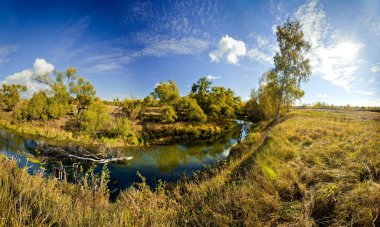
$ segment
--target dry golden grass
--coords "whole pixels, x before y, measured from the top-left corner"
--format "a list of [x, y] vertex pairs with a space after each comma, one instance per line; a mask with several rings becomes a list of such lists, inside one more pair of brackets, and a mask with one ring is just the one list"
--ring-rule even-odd
[[19, 170], [13, 162], [0, 157], [0, 226], [46, 225], [65, 226], [131, 226], [135, 225], [170, 226], [239, 226], [243, 225], [250, 226], [276, 225], [283, 226], [310, 226], [319, 224], [333, 226], [380, 226], [380, 113], [354, 111], [314, 110], [295, 110], [284, 116], [281, 123], [263, 134], [258, 132], [251, 133], [247, 140], [235, 148], [234, 155], [220, 166], [203, 173], [199, 178], [181, 182], [168, 189], [158, 188], [152, 191], [143, 183], [122, 193], [115, 203], [109, 203], [107, 192], [102, 186], [97, 188], [81, 185], [72, 185], [51, 179], [47, 180], [37, 176], [30, 176], [23, 170]]

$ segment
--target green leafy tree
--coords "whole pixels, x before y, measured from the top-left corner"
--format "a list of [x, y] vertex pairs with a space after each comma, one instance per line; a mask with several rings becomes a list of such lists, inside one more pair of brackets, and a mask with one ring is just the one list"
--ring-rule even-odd
[[82, 77], [78, 79], [77, 83], [72, 85], [70, 89], [71, 92], [76, 95], [77, 107], [77, 113], [81, 115], [81, 112], [89, 107], [89, 105], [93, 103], [95, 98], [96, 92], [93, 86], [90, 82], [86, 81], [85, 81]]
[[164, 123], [170, 123], [174, 122], [177, 118], [176, 112], [172, 106], [163, 106], [161, 110], [161, 121]]
[[3, 84], [1, 89], [0, 90], [0, 96], [1, 104], [5, 110], [9, 111], [14, 110], [15, 107], [20, 100], [20, 94], [21, 92], [25, 92], [27, 89], [27, 87], [16, 84], [6, 85], [8, 84]]
[[24, 116], [29, 120], [37, 120], [41, 119], [46, 120], [48, 117], [47, 108], [48, 110], [48, 99], [46, 93], [42, 91], [36, 93], [34, 93], [32, 97], [29, 101], [27, 106], [24, 110], [23, 116]]
[[274, 124], [278, 122], [281, 105], [290, 105], [297, 99], [301, 98], [304, 94], [300, 87], [301, 82], [307, 81], [311, 73], [309, 61], [306, 57], [306, 53], [309, 51], [310, 47], [309, 43], [304, 40], [304, 35], [301, 29], [300, 22], [288, 20], [283, 26], [277, 26], [277, 40], [279, 47], [279, 51], [275, 53], [274, 60], [274, 68], [271, 73], [266, 74], [265, 80], [269, 87], [273, 88], [276, 100], [276, 112], [274, 120]]
[[195, 99], [199, 105], [203, 110], [204, 111], [206, 111], [210, 104], [209, 99], [210, 87], [212, 83], [211, 81], [207, 80], [207, 78], [205, 77], [201, 77], [197, 82], [192, 85], [191, 93], [190, 96]]
[[245, 104], [244, 109], [243, 111], [245, 116], [247, 116], [247, 118], [254, 122], [257, 122], [263, 119], [262, 113], [260, 112], [259, 105], [259, 93], [256, 89], [252, 89], [251, 93], [250, 98]]
[[195, 99], [188, 97], [184, 97], [179, 100], [177, 105], [178, 113], [179, 118], [184, 121], [207, 122], [207, 117]]
[[154, 94], [155, 97], [160, 100], [160, 102], [166, 105], [171, 105], [175, 104], [178, 100], [180, 96], [179, 95], [179, 91], [177, 86], [173, 80], [169, 80], [169, 83], [165, 82], [165, 81], [159, 84], [155, 87]]
[[210, 116], [212, 120], [221, 123], [235, 119], [235, 111], [238, 107], [238, 103], [240, 102], [240, 99], [234, 96], [234, 92], [230, 89], [227, 89], [223, 87], [212, 87], [209, 98], [211, 104], [208, 109], [208, 116]]
[[81, 130], [90, 134], [94, 136], [108, 129], [110, 125], [110, 122], [111, 118], [107, 108], [101, 101], [95, 101], [88, 106], [88, 108], [83, 111], [81, 115], [79, 115], [79, 125]]

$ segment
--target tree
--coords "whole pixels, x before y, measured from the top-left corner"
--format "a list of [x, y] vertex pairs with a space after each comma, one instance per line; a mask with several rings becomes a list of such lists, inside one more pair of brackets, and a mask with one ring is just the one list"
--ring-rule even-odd
[[212, 120], [222, 123], [228, 121], [232, 120], [230, 119], [235, 119], [235, 110], [238, 109], [238, 104], [240, 101], [240, 99], [234, 96], [234, 92], [229, 88], [227, 89], [223, 87], [212, 87], [211, 91], [209, 95], [209, 101], [211, 104], [208, 108], [208, 116], [210, 116]]
[[205, 77], [201, 77], [197, 82], [192, 85], [192, 87], [190, 97], [194, 98], [202, 109], [206, 112], [208, 107], [210, 106], [209, 99], [210, 87], [212, 83], [211, 81], [207, 80], [207, 78]]
[[207, 121], [207, 117], [195, 99], [188, 97], [184, 97], [179, 100], [177, 105], [178, 113], [179, 116], [181, 120], [190, 121], [202, 122], [206, 122]]
[[17, 104], [20, 100], [20, 94], [21, 92], [25, 92], [27, 89], [27, 87], [16, 84], [6, 85], [8, 84], [3, 84], [1, 89], [0, 90], [0, 96], [1, 104], [3, 105], [4, 109], [10, 111], [14, 109]]
[[273, 70], [272, 70], [265, 72], [262, 76], [259, 81], [260, 82], [260, 86], [258, 90], [258, 101], [259, 113], [261, 120], [271, 120], [275, 117], [276, 113], [276, 109], [278, 105], [279, 101], [276, 95], [278, 91], [277, 88], [274, 83], [268, 83], [264, 82], [265, 78], [271, 78], [275, 76]]
[[248, 117], [247, 118], [254, 122], [258, 122], [263, 119], [263, 115], [260, 110], [259, 103], [259, 91], [255, 89], [252, 89], [251, 93], [250, 98], [245, 104], [243, 110], [244, 115]]
[[311, 73], [309, 61], [305, 56], [310, 48], [310, 46], [308, 42], [304, 40], [304, 36], [299, 21], [294, 21], [288, 20], [283, 26], [277, 26], [277, 40], [279, 47], [279, 51], [275, 53], [274, 60], [274, 69], [269, 73], [265, 74], [265, 81], [269, 87], [273, 88], [275, 92], [274, 93], [277, 101], [276, 112], [274, 120], [275, 125], [278, 121], [281, 105], [290, 105], [294, 100], [302, 97], [304, 93], [300, 88], [300, 83], [307, 81]]
[[209, 92], [209, 89], [212, 83], [213, 82], [209, 81], [206, 77], [202, 77], [196, 82], [198, 83], [193, 83], [191, 90], [191, 93], [201, 94], [205, 94]]
[[163, 106], [161, 110], [161, 121], [164, 123], [170, 123], [174, 122], [177, 118], [176, 112], [172, 106]]
[[30, 99], [26, 108], [24, 111], [23, 116], [30, 120], [37, 120], [41, 119], [46, 120], [48, 117], [47, 111], [48, 107], [48, 99], [45, 93], [46, 92], [41, 91], [40, 92], [34, 93], [31, 99]]
[[78, 79], [77, 83], [72, 85], [70, 89], [71, 92], [76, 95], [77, 107], [77, 114], [81, 114], [81, 112], [85, 109], [87, 109], [90, 104], [92, 104], [95, 98], [96, 92], [93, 86], [90, 82], [86, 81], [82, 78], [82, 77]]
[[172, 105], [176, 103], [180, 96], [179, 95], [179, 91], [177, 86], [173, 80], [169, 80], [169, 83], [165, 82], [165, 81], [161, 83], [156, 85], [154, 92], [154, 96], [159, 99], [161, 103], [168, 105]]
[[81, 115], [79, 115], [79, 125], [81, 130], [86, 132], [94, 136], [99, 133], [109, 128], [111, 119], [106, 106], [100, 101], [95, 101], [88, 106], [88, 108], [83, 111]]

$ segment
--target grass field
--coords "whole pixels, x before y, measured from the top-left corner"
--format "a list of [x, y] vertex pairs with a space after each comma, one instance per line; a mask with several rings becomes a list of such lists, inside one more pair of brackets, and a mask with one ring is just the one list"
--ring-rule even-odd
[[193, 179], [185, 180], [166, 188], [160, 187], [152, 191], [143, 183], [122, 193], [115, 203], [110, 203], [103, 179], [96, 182], [88, 182], [81, 185], [73, 185], [52, 179], [47, 180], [39, 176], [31, 176], [16, 167], [15, 162], [0, 157], [0, 226], [47, 225], [70, 226], [121, 226], [154, 225], [176, 226], [180, 225], [197, 226], [256, 226], [267, 225], [300, 226], [322, 225], [337, 226], [380, 226], [380, 113], [342, 110], [293, 110], [283, 117], [280, 123], [264, 132], [252, 132], [245, 142], [235, 147], [231, 158]]

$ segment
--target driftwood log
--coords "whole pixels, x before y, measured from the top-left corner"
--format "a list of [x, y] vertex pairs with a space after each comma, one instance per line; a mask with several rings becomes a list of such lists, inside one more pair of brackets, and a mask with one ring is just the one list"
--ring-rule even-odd
[[117, 162], [126, 161], [133, 159], [133, 157], [132, 156], [122, 157], [115, 157], [103, 158], [90, 152], [86, 150], [81, 147], [63, 147], [65, 148], [60, 147], [42, 146], [38, 146], [37, 150], [39, 151], [45, 156], [56, 158], [66, 157], [69, 158], [81, 160], [86, 161], [90, 161], [102, 164], [113, 162]]

